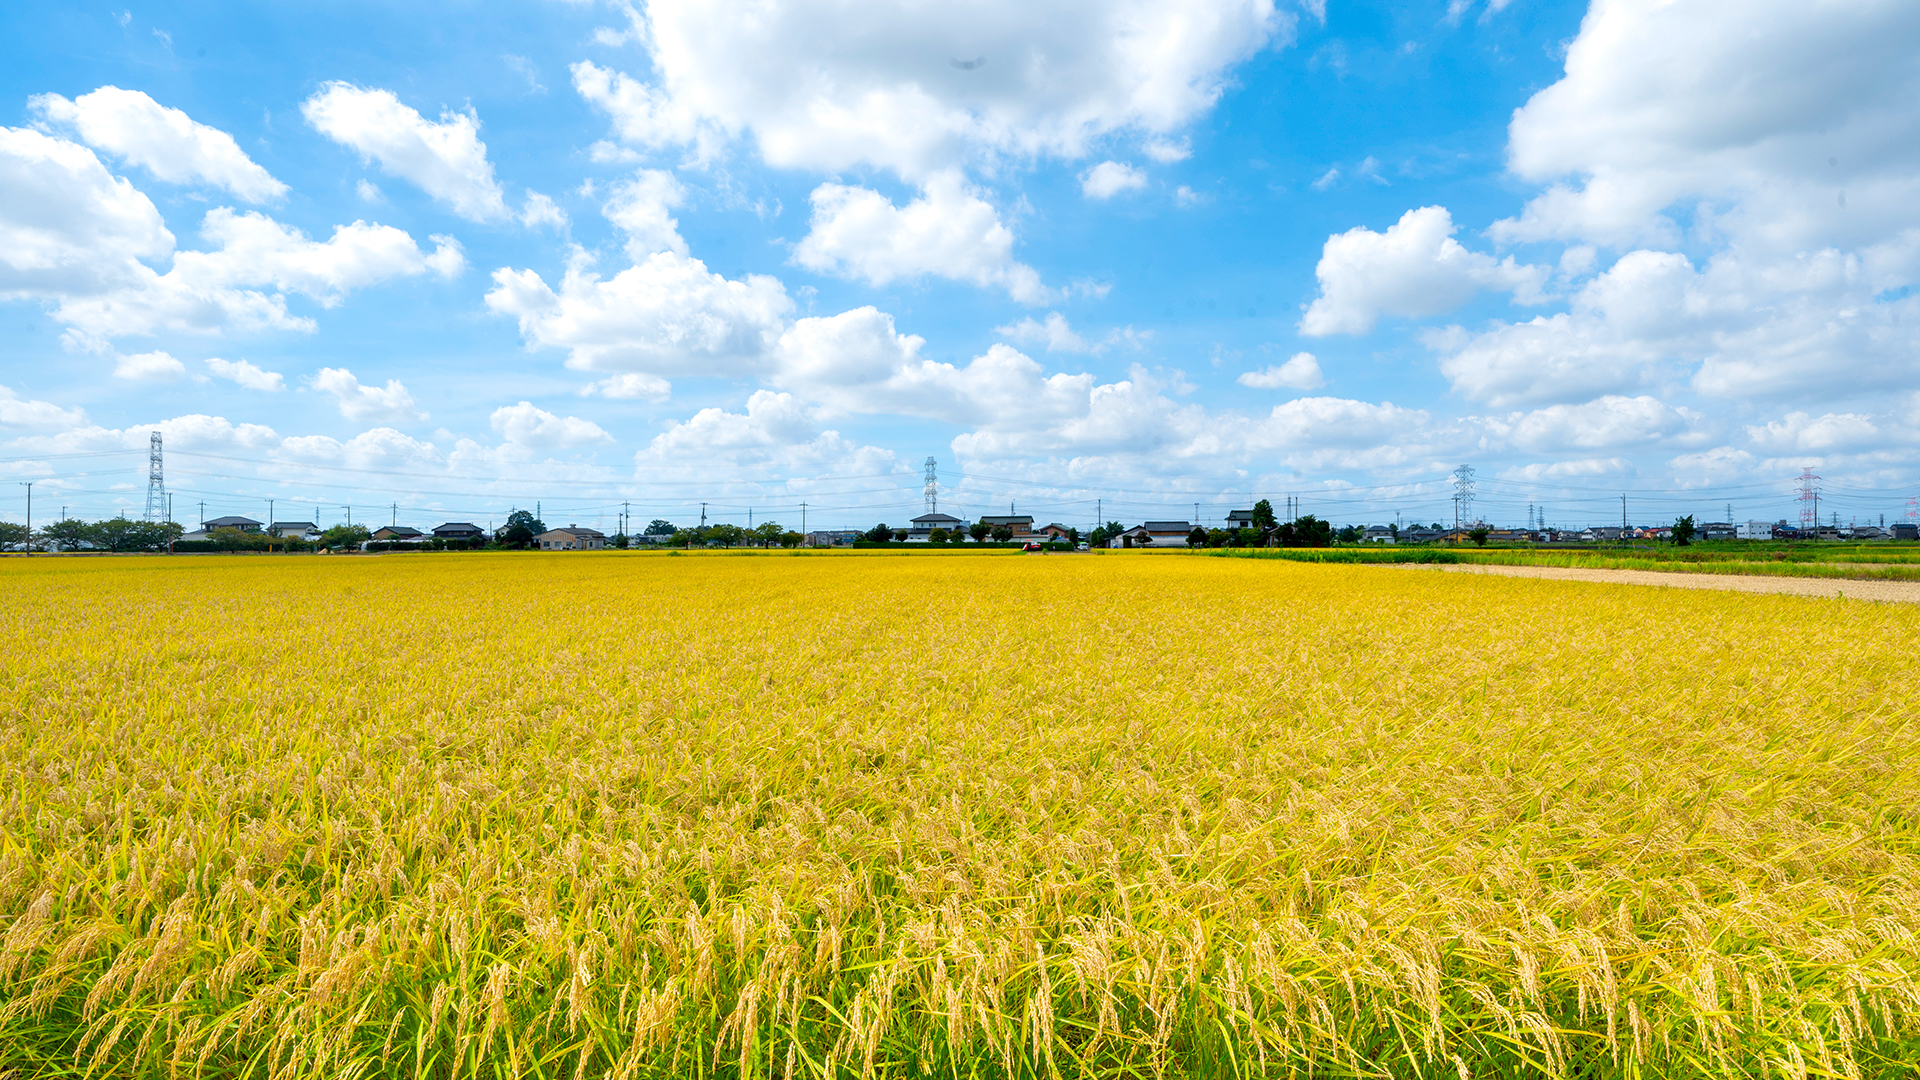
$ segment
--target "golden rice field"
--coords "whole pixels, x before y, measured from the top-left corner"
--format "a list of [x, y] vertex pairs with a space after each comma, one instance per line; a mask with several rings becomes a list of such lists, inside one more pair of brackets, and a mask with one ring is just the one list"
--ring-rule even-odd
[[0, 560], [0, 1072], [10, 1077], [1090, 1077], [1895, 1077], [1920, 1057], [1920, 607], [1259, 561], [1118, 554], [1077, 556], [625, 555]]

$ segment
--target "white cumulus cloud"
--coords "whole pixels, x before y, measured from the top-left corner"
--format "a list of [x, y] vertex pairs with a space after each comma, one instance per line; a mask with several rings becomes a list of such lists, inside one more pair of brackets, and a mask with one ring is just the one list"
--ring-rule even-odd
[[311, 381], [312, 388], [333, 395], [342, 416], [350, 421], [411, 422], [427, 419], [428, 414], [416, 408], [413, 397], [398, 379], [389, 379], [384, 387], [362, 385], [349, 369], [328, 367], [320, 370]]
[[1237, 377], [1236, 383], [1255, 389], [1282, 389], [1313, 390], [1326, 384], [1316, 356], [1307, 352], [1298, 352], [1282, 364], [1270, 366], [1262, 370], [1245, 372]]
[[230, 361], [219, 358], [208, 358], [204, 362], [216, 377], [232, 381], [245, 388], [270, 392], [284, 390], [284, 378], [280, 373], [267, 371], [246, 360]]
[[147, 353], [117, 356], [113, 375], [117, 378], [140, 381], [169, 381], [183, 377], [187, 374], [186, 367], [181, 361], [164, 351], [154, 351]]
[[49, 122], [73, 129], [84, 143], [146, 169], [159, 179], [176, 184], [203, 182], [223, 188], [240, 198], [257, 203], [280, 198], [288, 189], [242, 151], [230, 134], [192, 120], [183, 110], [162, 106], [146, 93], [105, 86], [71, 100], [57, 94], [37, 95], [29, 104]]
[[1044, 304], [1053, 296], [1036, 271], [1012, 258], [1014, 237], [991, 205], [972, 192], [958, 173], [946, 172], [931, 178], [917, 199], [899, 208], [876, 190], [831, 183], [821, 185], [810, 195], [813, 208], [810, 233], [795, 248], [794, 261], [808, 269], [864, 280], [873, 285], [885, 285], [897, 279], [933, 275], [986, 287], [1004, 288], [1017, 302], [1033, 305]]
[[668, 251], [684, 256], [690, 251], [669, 211], [685, 202], [685, 189], [672, 174], [661, 170], [639, 169], [632, 179], [618, 182], [611, 187], [609, 200], [603, 206], [603, 215], [626, 235], [626, 252], [636, 264], [655, 252]]
[[172, 254], [176, 242], [153, 203], [125, 179], [112, 176], [91, 149], [32, 130], [0, 127], [0, 298], [52, 298], [68, 294], [93, 292], [135, 280], [144, 268], [139, 260], [163, 260]]
[[603, 445], [614, 441], [611, 435], [591, 421], [573, 416], [561, 417], [537, 407], [525, 400], [516, 405], [499, 407], [490, 415], [491, 428], [510, 443], [534, 449], [559, 449], [590, 445]]
[[620, 139], [646, 148], [690, 144], [709, 155], [734, 135], [749, 134], [763, 159], [774, 166], [839, 171], [865, 162], [916, 180], [972, 162], [1002, 158], [1081, 157], [1102, 137], [1124, 132], [1171, 146], [1178, 130], [1218, 102], [1234, 66], [1270, 45], [1290, 40], [1295, 20], [1268, 0], [1198, 0], [1172, 5], [1146, 0], [1067, 0], [1019, 5], [926, 5], [905, 0], [874, 0], [857, 12], [826, 0], [768, 0], [751, 16], [689, 0], [655, 0], [634, 13], [633, 33], [614, 32], [619, 40], [636, 40], [647, 50], [655, 81], [645, 82], [587, 62], [573, 66], [575, 85], [587, 100], [610, 115]]
[[1081, 174], [1080, 178], [1083, 192], [1087, 197], [1102, 200], [1108, 199], [1124, 191], [1143, 189], [1148, 182], [1145, 172], [1130, 165], [1110, 160], [1099, 163]]
[[605, 280], [584, 256], [575, 257], [556, 291], [533, 270], [498, 269], [485, 299], [492, 311], [517, 318], [523, 339], [530, 348], [560, 348], [568, 350], [567, 366], [580, 371], [637, 372], [660, 376], [749, 374], [766, 368], [766, 353], [783, 329], [794, 304], [778, 280], [761, 274], [734, 281], [710, 272], [699, 259], [664, 250]]
[[610, 399], [623, 400], [639, 399], [660, 402], [667, 400], [671, 393], [671, 383], [659, 377], [637, 372], [625, 372], [585, 385], [580, 391], [581, 396], [602, 396]]
[[0, 383], [0, 427], [33, 432], [63, 430], [85, 426], [88, 421], [83, 409], [62, 407], [49, 402], [22, 398], [10, 388]]
[[359, 153], [363, 161], [377, 161], [386, 173], [407, 180], [462, 217], [481, 222], [501, 220], [511, 216], [479, 135], [480, 121], [471, 109], [465, 112], [443, 111], [438, 122], [428, 120], [389, 90], [364, 88], [335, 80], [302, 104], [302, 114], [319, 132]]
[[1517, 264], [1511, 256], [1502, 261], [1467, 249], [1452, 238], [1455, 226], [1445, 207], [1429, 206], [1408, 211], [1382, 234], [1361, 226], [1328, 238], [1316, 270], [1322, 294], [1311, 304], [1300, 323], [1300, 332], [1312, 336], [1368, 333], [1381, 315], [1415, 318], [1439, 314], [1467, 301], [1483, 289], [1510, 290], [1521, 303], [1538, 301], [1550, 268]]
[[1914, 41], [1920, 38], [1920, 7], [1894, 0], [1829, 5], [1780, 0], [1714, 0], [1680, 5], [1651, 0], [1595, 0], [1567, 51], [1564, 76], [1516, 111], [1510, 126], [1509, 166], [1521, 179], [1552, 184], [1517, 217], [1494, 225], [1497, 240], [1580, 239], [1615, 247], [1676, 240], [1681, 227], [1666, 211], [1679, 206], [1746, 246], [1781, 251], [1862, 244], [1915, 224], [1920, 193], [1920, 70], [1911, 62]]

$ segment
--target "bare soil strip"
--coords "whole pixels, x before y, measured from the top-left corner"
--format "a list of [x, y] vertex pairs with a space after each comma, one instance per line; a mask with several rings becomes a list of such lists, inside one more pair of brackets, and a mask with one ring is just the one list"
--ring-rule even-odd
[[1530, 566], [1449, 564], [1396, 564], [1412, 569], [1430, 569], [1458, 573], [1471, 573], [1590, 582], [1828, 597], [1891, 602], [1920, 603], [1920, 582], [1800, 578], [1725, 574], [1668, 572], [1616, 569], [1594, 569]]

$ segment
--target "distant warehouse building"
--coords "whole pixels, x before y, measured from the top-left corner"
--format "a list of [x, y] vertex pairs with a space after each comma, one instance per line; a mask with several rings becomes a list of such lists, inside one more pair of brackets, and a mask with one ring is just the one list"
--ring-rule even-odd
[[1744, 540], [1770, 540], [1774, 538], [1774, 527], [1772, 523], [1760, 521], [1747, 521], [1740, 523], [1737, 527], [1737, 539]]

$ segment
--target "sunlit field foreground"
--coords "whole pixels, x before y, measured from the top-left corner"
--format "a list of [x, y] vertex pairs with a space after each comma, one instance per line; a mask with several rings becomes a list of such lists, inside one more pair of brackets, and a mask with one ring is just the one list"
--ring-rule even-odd
[[1920, 1052], [1920, 753], [1915, 608], [1230, 559], [1111, 554], [950, 559], [775, 554], [0, 560], [0, 1070], [16, 1075], [331, 1077], [1907, 1076]]

